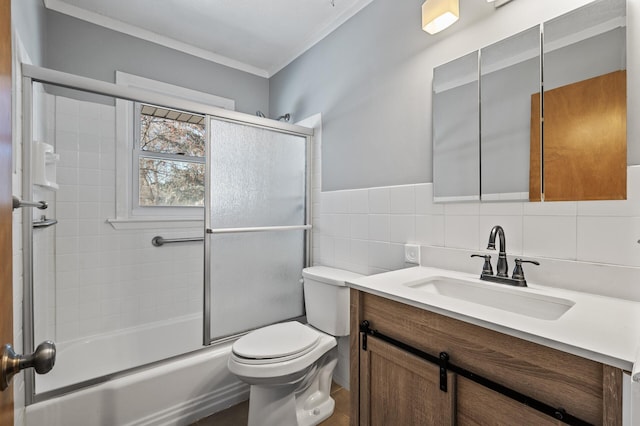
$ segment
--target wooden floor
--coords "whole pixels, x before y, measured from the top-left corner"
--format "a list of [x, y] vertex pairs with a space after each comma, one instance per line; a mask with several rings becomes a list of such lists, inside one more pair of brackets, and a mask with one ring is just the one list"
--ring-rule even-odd
[[[190, 426], [237, 426], [246, 425], [248, 420], [248, 400], [239, 404], [200, 420]], [[332, 386], [331, 395], [335, 401], [335, 407], [333, 415], [319, 425], [321, 426], [349, 426], [349, 412], [350, 400], [349, 391], [335, 384]]]

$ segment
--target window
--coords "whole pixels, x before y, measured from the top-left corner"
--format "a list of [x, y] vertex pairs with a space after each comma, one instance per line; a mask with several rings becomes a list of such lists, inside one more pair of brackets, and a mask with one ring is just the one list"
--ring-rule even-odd
[[[116, 193], [115, 218], [108, 220], [115, 229], [154, 229], [160, 226], [187, 228], [201, 227], [203, 219], [204, 191], [205, 112], [212, 107], [235, 110], [234, 100], [122, 72], [116, 70], [116, 84], [132, 89], [164, 97], [167, 101], [158, 104], [166, 107], [133, 102], [116, 98]], [[183, 111], [195, 111], [190, 114]]]
[[134, 208], [174, 207], [204, 207], [205, 137], [204, 116], [145, 104], [136, 104], [135, 112], [136, 134], [134, 149], [134, 181], [138, 181], [133, 190], [133, 200]]

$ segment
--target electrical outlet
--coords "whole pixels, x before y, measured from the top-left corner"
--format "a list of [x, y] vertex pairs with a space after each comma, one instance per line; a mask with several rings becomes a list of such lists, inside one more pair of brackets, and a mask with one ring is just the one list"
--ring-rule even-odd
[[415, 264], [420, 265], [420, 246], [416, 244], [405, 244], [405, 263]]

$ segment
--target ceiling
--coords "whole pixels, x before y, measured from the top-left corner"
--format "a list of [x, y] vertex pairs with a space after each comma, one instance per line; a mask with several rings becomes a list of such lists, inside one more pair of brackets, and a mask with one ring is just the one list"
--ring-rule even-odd
[[[44, 0], [45, 6], [52, 10], [168, 47], [263, 77], [270, 77], [361, 10], [374, 0], [129, 0]], [[484, 16], [494, 8], [485, 0], [461, 0], [461, 22], [456, 27]], [[416, 15], [419, 16], [422, 0], [408, 0], [416, 2]], [[496, 3], [505, 3], [511, 0], [497, 0]]]
[[371, 0], [145, 0], [44, 0], [45, 6], [50, 9], [112, 29], [264, 77], [268, 78], [327, 35], [371, 2]]

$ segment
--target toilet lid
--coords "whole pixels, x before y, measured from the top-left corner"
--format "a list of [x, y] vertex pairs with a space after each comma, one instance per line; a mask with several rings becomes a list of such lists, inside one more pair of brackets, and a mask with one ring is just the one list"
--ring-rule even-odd
[[263, 359], [261, 360], [280, 358], [286, 357], [291, 359], [295, 354], [305, 353], [317, 345], [320, 338], [319, 333], [310, 328], [296, 321], [291, 321], [267, 326], [251, 332], [237, 340], [233, 345], [232, 349], [235, 354], [243, 358], [252, 359]]

